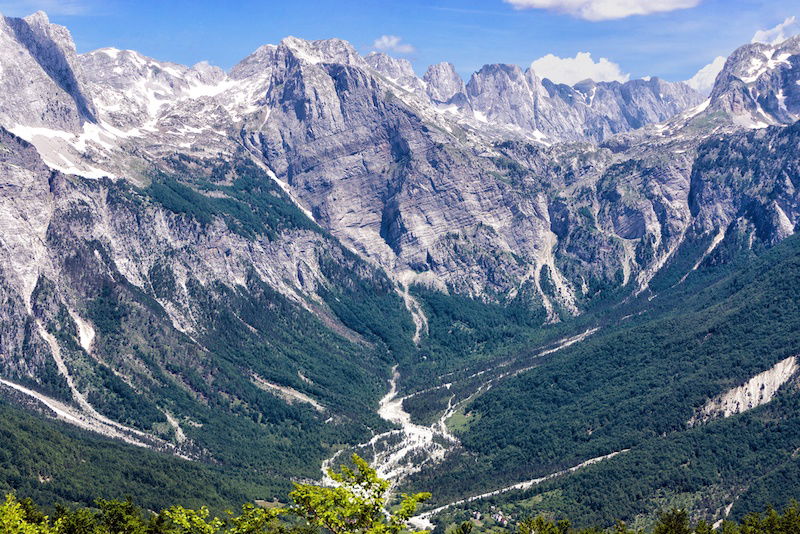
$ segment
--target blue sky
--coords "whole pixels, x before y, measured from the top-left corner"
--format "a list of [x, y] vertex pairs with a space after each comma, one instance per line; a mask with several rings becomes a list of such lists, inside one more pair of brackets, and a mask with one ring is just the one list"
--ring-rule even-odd
[[[618, 72], [633, 78], [654, 75], [670, 80], [685, 80], [716, 57], [728, 55], [737, 46], [749, 42], [757, 30], [773, 27], [791, 16], [800, 16], [799, 0], [381, 0], [259, 0], [231, 1], [177, 0], [0, 0], [0, 12], [19, 17], [41, 8], [48, 12], [52, 21], [69, 27], [80, 52], [106, 46], [135, 49], [152, 57], [190, 65], [203, 59], [227, 69], [263, 43], [276, 43], [287, 34], [310, 39], [337, 37], [347, 39], [360, 51], [367, 54], [381, 36], [397, 36], [381, 41], [395, 50], [392, 54], [409, 58], [421, 74], [430, 63], [448, 60], [465, 77], [485, 63], [515, 63], [525, 67], [548, 53], [562, 58], [573, 57], [580, 52], [589, 52], [594, 62], [604, 57], [618, 66]], [[657, 5], [678, 9], [620, 18], [619, 5], [648, 10]]]

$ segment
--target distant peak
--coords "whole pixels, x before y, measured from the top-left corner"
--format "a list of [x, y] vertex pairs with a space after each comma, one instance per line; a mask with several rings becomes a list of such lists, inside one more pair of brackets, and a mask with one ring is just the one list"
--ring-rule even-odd
[[493, 64], [486, 64], [481, 67], [477, 74], [489, 74], [502, 72], [508, 74], [512, 73], [522, 75], [523, 73], [522, 69], [516, 64], [511, 64], [495, 63]]
[[406, 59], [393, 57], [385, 53], [372, 51], [365, 57], [365, 61], [373, 68], [379, 72], [389, 75], [390, 77], [411, 76], [415, 76], [412, 64]]
[[30, 24], [33, 23], [45, 25], [50, 24], [49, 18], [46, 12], [42, 10], [40, 10], [24, 18], [24, 20]]
[[363, 59], [348, 41], [336, 38], [310, 41], [293, 36], [289, 36], [280, 41], [280, 45], [289, 49], [297, 59], [309, 63], [331, 63], [352, 64], [361, 63]]
[[112, 47], [105, 47], [100, 49], [92, 50], [86, 54], [92, 55], [100, 53], [104, 54], [112, 58], [115, 58], [123, 51], [119, 49]]
[[445, 61], [428, 66], [426, 73], [442, 73], [453, 74], [457, 75], [455, 67], [452, 63]]

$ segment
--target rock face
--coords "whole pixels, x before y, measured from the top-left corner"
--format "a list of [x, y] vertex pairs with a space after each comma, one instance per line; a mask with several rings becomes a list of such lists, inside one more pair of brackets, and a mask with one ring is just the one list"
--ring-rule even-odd
[[743, 46], [734, 52], [728, 59], [718, 77], [711, 95], [711, 103], [710, 110], [730, 114], [735, 124], [747, 127], [764, 127], [768, 125], [781, 125], [790, 124], [800, 119], [800, 36], [796, 36], [775, 46], [758, 43]]
[[463, 121], [477, 122], [479, 129], [489, 124], [504, 131], [501, 135], [553, 142], [586, 140], [601, 141], [614, 134], [633, 130], [649, 124], [663, 121], [702, 102], [701, 95], [683, 83], [671, 83], [655, 78], [625, 82], [595, 82], [587, 80], [572, 87], [539, 79], [531, 69], [524, 71], [515, 65], [488, 64], [472, 75], [466, 86], [451, 64], [445, 63], [430, 66], [421, 80], [416, 77], [408, 60], [390, 58], [387, 54], [372, 53], [364, 59], [372, 68], [404, 90], [417, 96], [425, 103], [441, 106]]
[[701, 96], [683, 83], [670, 83], [654, 78], [647, 80], [635, 80], [622, 84], [618, 82], [595, 82], [587, 80], [572, 87], [539, 79], [531, 69], [524, 72], [515, 65], [487, 65], [473, 75], [467, 86], [469, 101], [480, 120], [517, 127], [523, 131], [554, 140], [591, 140], [600, 141], [614, 134], [640, 128], [645, 125], [663, 121], [701, 102]]
[[3, 126], [10, 127], [21, 125], [36, 128], [47, 128], [70, 132], [78, 132], [84, 122], [95, 122], [95, 111], [92, 103], [85, 93], [86, 85], [78, 64], [78, 57], [71, 36], [66, 28], [51, 24], [43, 11], [25, 18], [0, 17], [0, 46], [2, 50], [2, 74], [0, 78], [0, 89], [4, 95], [1, 113]]
[[[686, 86], [659, 80], [556, 85], [514, 65], [486, 65], [464, 84], [449, 63], [432, 66], [420, 80], [408, 62], [380, 54], [361, 57], [345, 40], [306, 41], [292, 37], [261, 47], [227, 73], [205, 64], [189, 67], [152, 60], [132, 51], [103, 49], [78, 56], [66, 30], [35, 14], [27, 19], [2, 19], [0, 85], [8, 96], [0, 105], [2, 171], [0, 175], [0, 293], [8, 304], [3, 323], [1, 373], [69, 399], [70, 391], [51, 362], [45, 333], [67, 332], [72, 353], [64, 349], [82, 392], [99, 394], [97, 366], [107, 365], [144, 392], [165, 385], [151, 363], [131, 348], [124, 359], [108, 346], [94, 358], [87, 329], [100, 331], [91, 306], [109, 303], [111, 293], [140, 325], [152, 325], [149, 349], [171, 336], [181, 340], [155, 368], [185, 372], [177, 382], [200, 398], [206, 394], [186, 377], [201, 373], [210, 383], [217, 371], [203, 365], [189, 373], [192, 360], [212, 361], [214, 333], [203, 325], [235, 323], [246, 336], [271, 339], [273, 324], [254, 325], [250, 306], [262, 306], [325, 328], [318, 336], [337, 335], [337, 345], [362, 354], [371, 330], [352, 332], [336, 293], [367, 286], [409, 326], [398, 291], [418, 316], [406, 286], [416, 283], [489, 301], [520, 299], [545, 310], [549, 322], [575, 315], [611, 289], [641, 294], [668, 264], [685, 275], [705, 261], [723, 261], [716, 251], [772, 244], [795, 232], [799, 219], [797, 125], [786, 126], [797, 114], [798, 41], [769, 48], [749, 44], [731, 57], [708, 103]], [[307, 394], [312, 387], [298, 379], [297, 350], [280, 361], [295, 368], [281, 377], [267, 376], [268, 369], [246, 369], [272, 384]], [[336, 373], [353, 370], [345, 348], [330, 360]], [[771, 127], [752, 131], [746, 118], [762, 109]], [[352, 383], [367, 385], [378, 375], [364, 374]], [[224, 320], [209, 311], [229, 303]]]
[[742, 385], [734, 388], [710, 400], [686, 423], [691, 427], [711, 420], [718, 417], [729, 417], [757, 407], [767, 403], [772, 400], [777, 391], [795, 375], [798, 369], [796, 357], [792, 356], [777, 363], [774, 367], [755, 376]]
[[368, 65], [389, 80], [406, 90], [419, 96], [426, 95], [426, 84], [415, 75], [412, 65], [408, 60], [394, 58], [386, 54], [373, 52], [364, 58]]
[[[686, 86], [654, 79], [617, 83], [582, 82], [572, 87], [554, 84], [514, 65], [486, 65], [464, 85], [449, 63], [430, 67], [422, 80], [416, 77], [409, 62], [374, 53], [363, 58], [344, 40], [308, 41], [290, 37], [278, 44], [261, 47], [226, 74], [203, 63], [190, 68], [151, 59], [132, 51], [102, 49], [77, 57], [65, 31], [38, 15], [28, 21], [5, 19], [7, 27], [30, 26], [32, 35], [53, 36], [51, 49], [64, 50], [65, 61], [43, 70], [31, 68], [27, 85], [38, 83], [54, 94], [66, 86], [72, 102], [65, 113], [72, 121], [50, 124], [58, 129], [44, 133], [32, 130], [36, 121], [20, 125], [8, 118], [7, 125], [34, 143], [49, 167], [90, 176], [115, 175], [146, 185], [151, 169], [189, 169], [175, 159], [250, 158], [321, 225], [361, 254], [377, 262], [404, 284], [414, 281], [487, 299], [533, 290], [555, 321], [559, 313], [578, 313], [582, 300], [592, 298], [592, 281], [628, 284], [634, 278], [641, 288], [679, 248], [694, 218], [689, 205], [693, 158], [705, 134], [679, 134], [684, 122], [654, 142], [644, 130], [599, 147], [553, 144], [558, 140], [597, 140], [659, 121], [699, 102], [697, 94]], [[705, 115], [722, 105], [730, 91], [717, 90]], [[783, 71], [791, 62], [787, 46], [773, 52]], [[728, 62], [732, 65], [748, 60], [750, 52], [740, 51]], [[780, 208], [792, 224], [794, 208]], [[66, 64], [75, 83], [64, 83]], [[678, 157], [663, 158], [669, 151], [679, 151]]]
[[213, 94], [225, 86], [221, 84], [227, 76], [221, 69], [204, 64], [199, 64], [192, 68], [157, 61], [143, 56], [133, 51], [104, 48], [80, 56], [80, 66], [85, 75], [92, 99], [103, 112], [101, 117], [112, 126], [124, 130], [148, 124], [159, 117], [162, 106], [173, 104], [180, 100]]
[[434, 103], [443, 104], [455, 104], [460, 107], [470, 105], [466, 95], [466, 88], [464, 82], [455, 70], [455, 67], [450, 63], [445, 62], [429, 66], [423, 77], [424, 82], [427, 84], [427, 94]]
[[796, 123], [788, 127], [760, 129], [731, 135], [722, 139], [710, 139], [702, 145], [692, 173], [689, 200], [689, 205], [694, 215], [694, 227], [707, 232], [717, 229], [736, 230], [746, 227], [747, 240], [774, 244], [796, 232], [800, 219], [797, 168], [797, 148], [800, 141], [800, 124]]

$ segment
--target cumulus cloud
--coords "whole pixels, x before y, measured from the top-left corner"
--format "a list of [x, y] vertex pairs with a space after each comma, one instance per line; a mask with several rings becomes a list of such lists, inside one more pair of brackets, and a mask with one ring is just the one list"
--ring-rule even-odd
[[710, 94], [717, 76], [724, 66], [726, 58], [722, 56], [718, 56], [710, 63], [702, 68], [693, 76], [689, 79], [685, 81], [686, 84], [704, 95]]
[[604, 81], [617, 81], [624, 82], [630, 80], [630, 75], [622, 72], [619, 65], [605, 58], [600, 58], [596, 63], [589, 52], [578, 52], [574, 58], [563, 58], [550, 54], [544, 56], [536, 60], [530, 65], [539, 78], [547, 78], [554, 82], [572, 85], [588, 78], [597, 82]]
[[760, 30], [755, 33], [751, 41], [753, 43], [762, 43], [772, 45], [780, 43], [793, 36], [800, 33], [800, 25], [794, 16], [787, 18], [781, 23], [772, 28], [764, 30]]
[[387, 52], [392, 52], [400, 54], [410, 54], [415, 52], [415, 47], [408, 43], [404, 43], [402, 38], [394, 35], [383, 35], [374, 41], [373, 46], [376, 50]]
[[592, 21], [619, 19], [634, 15], [646, 15], [659, 12], [664, 12], [695, 7], [703, 0], [503, 0], [518, 9], [544, 9], [570, 15]]

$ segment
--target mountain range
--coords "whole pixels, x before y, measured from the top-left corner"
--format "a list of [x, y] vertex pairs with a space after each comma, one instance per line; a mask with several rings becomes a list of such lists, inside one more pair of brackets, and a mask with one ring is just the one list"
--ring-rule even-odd
[[[0, 380], [9, 430], [5, 449], [20, 449], [28, 410], [60, 420], [51, 430], [98, 459], [155, 454], [181, 473], [200, 469], [216, 490], [148, 484], [149, 470], [113, 487], [159, 502], [169, 494], [223, 503], [273, 497], [292, 480], [313, 479], [344, 450], [358, 449], [400, 488], [429, 484], [441, 489], [438, 507], [503, 487], [511, 509], [536, 497], [515, 498], [521, 483], [564, 471], [542, 502], [559, 512], [568, 500], [591, 520], [637, 516], [636, 507], [617, 511], [609, 500], [593, 505], [582, 479], [638, 453], [651, 463], [668, 445], [742, 422], [758, 406], [793, 432], [797, 344], [795, 233], [800, 223], [800, 36], [776, 45], [747, 44], [730, 55], [707, 98], [682, 83], [651, 79], [562, 85], [510, 64], [485, 65], [464, 82], [449, 62], [432, 65], [420, 79], [408, 61], [375, 52], [362, 57], [347, 41], [287, 39], [258, 49], [227, 72], [205, 63], [187, 67], [108, 47], [79, 55], [68, 31], [39, 12], [26, 18], [0, 18]], [[56, 501], [88, 502], [106, 488], [90, 483], [85, 468], [33, 461], [0, 472], [0, 485]], [[742, 470], [665, 495], [663, 480], [638, 490], [638, 503], [692, 496], [700, 513], [716, 519], [730, 513], [737, 497], [761, 487], [764, 501], [782, 498]], [[784, 442], [758, 445], [775, 453], [748, 468], [789, 469], [795, 455]], [[708, 311], [714, 309], [743, 325], [755, 316], [766, 320], [746, 338]], [[62, 423], [128, 444], [99, 455], [107, 444]], [[92, 476], [110, 482], [118, 473], [95, 467]], [[525, 429], [504, 437], [514, 421], [525, 421]], [[783, 302], [783, 311], [762, 315], [770, 303]], [[623, 376], [631, 392], [614, 385]]]

